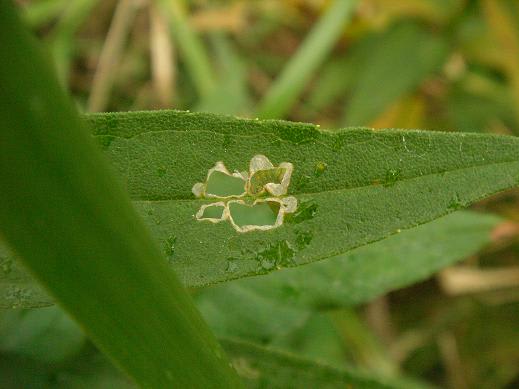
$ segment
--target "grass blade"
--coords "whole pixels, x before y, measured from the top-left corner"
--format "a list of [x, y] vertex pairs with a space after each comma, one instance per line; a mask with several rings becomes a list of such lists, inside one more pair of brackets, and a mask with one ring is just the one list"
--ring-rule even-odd
[[191, 77], [195, 87], [200, 97], [205, 97], [211, 93], [214, 87], [214, 76], [212, 66], [203, 43], [191, 28], [188, 22], [186, 12], [186, 5], [183, 0], [172, 0], [174, 1], [159, 0], [158, 4], [162, 11], [168, 18], [172, 34], [183, 60], [185, 61], [187, 69]]
[[3, 237], [21, 256], [26, 264], [57, 299], [82, 325], [95, 342], [144, 388], [186, 387], [215, 388], [240, 386], [237, 376], [229, 367], [219, 346], [198, 313], [190, 298], [164, 260], [145, 227], [133, 209], [128, 197], [117, 182], [70, 102], [63, 94], [40, 49], [24, 28], [9, 1], [1, 0], [0, 5], [0, 82], [2, 86], [0, 97], [0, 185], [0, 226]]
[[351, 16], [356, 0], [336, 0], [329, 8], [311, 32], [297, 52], [286, 66], [282, 73], [272, 86], [262, 102], [257, 115], [262, 118], [279, 118], [284, 116], [292, 106], [314, 72], [323, 61], [342, 31], [347, 19]]

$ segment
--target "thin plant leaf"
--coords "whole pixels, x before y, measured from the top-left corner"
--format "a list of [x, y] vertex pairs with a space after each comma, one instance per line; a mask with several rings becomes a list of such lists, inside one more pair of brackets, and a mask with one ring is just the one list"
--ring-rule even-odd
[[48, 38], [48, 43], [60, 81], [66, 86], [68, 80], [70, 67], [74, 55], [73, 44], [74, 37], [80, 27], [91, 14], [92, 9], [97, 5], [98, 0], [78, 0], [71, 2], [67, 2], [66, 6], [56, 25], [52, 31]]
[[92, 84], [92, 88], [88, 102], [88, 111], [93, 112], [104, 111], [109, 102], [112, 88], [126, 41], [128, 37], [132, 24], [137, 12], [138, 4], [135, 0], [118, 0], [109, 29], [101, 51]]
[[351, 15], [356, 4], [357, 0], [336, 0], [332, 4], [314, 27], [297, 52], [290, 60], [279, 77], [271, 87], [261, 103], [257, 115], [262, 118], [280, 118], [285, 116], [297, 99], [310, 78], [325, 58], [337, 40]]
[[188, 294], [170, 268], [132, 206], [130, 200], [96, 146], [69, 99], [64, 95], [41, 49], [23, 26], [11, 1], [0, 1], [0, 118], [0, 230], [3, 238], [23, 259], [27, 266], [72, 316], [83, 326], [90, 338], [143, 388], [163, 388], [172, 386], [205, 388], [240, 387], [239, 379], [230, 367], [220, 347], [199, 314]]

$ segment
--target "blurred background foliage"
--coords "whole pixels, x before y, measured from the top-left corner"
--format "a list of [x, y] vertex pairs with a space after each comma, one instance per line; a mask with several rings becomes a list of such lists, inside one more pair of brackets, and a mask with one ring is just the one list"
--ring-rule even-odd
[[[328, 129], [357, 126], [479, 132], [519, 135], [519, 3], [515, 0], [370, 0], [349, 1], [301, 0], [155, 0], [33, 0], [17, 1], [28, 24], [48, 48], [62, 82], [82, 112], [142, 110], [168, 108], [229, 114], [245, 117], [276, 118], [317, 123]], [[506, 220], [493, 230], [486, 248], [428, 280], [383, 296], [353, 309], [323, 310], [302, 313], [290, 307], [261, 308], [261, 297], [245, 298], [235, 309], [255, 303], [254, 314], [266, 314], [267, 327], [248, 322], [250, 334], [243, 333], [244, 323], [226, 329], [226, 335], [237, 335], [337, 366], [355, 366], [385, 376], [407, 375], [447, 388], [519, 388], [519, 191], [509, 191], [473, 206], [476, 211], [497, 213]], [[32, 310], [2, 311], [0, 319], [0, 377], [5, 388], [117, 388], [131, 386], [91, 345], [77, 326], [55, 307]]]

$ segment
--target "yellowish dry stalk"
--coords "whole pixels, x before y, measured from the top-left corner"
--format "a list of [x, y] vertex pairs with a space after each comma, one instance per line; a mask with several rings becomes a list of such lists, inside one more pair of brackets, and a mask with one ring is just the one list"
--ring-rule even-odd
[[93, 112], [103, 111], [106, 107], [108, 103], [115, 76], [124, 46], [135, 16], [137, 10], [141, 3], [140, 1], [132, 0], [120, 0], [117, 4], [111, 24], [105, 41], [103, 46], [93, 81], [92, 90], [88, 102], [88, 111]]
[[149, 11], [150, 15], [150, 48], [152, 76], [153, 89], [156, 96], [156, 100], [159, 108], [166, 108], [171, 107], [174, 97], [176, 74], [176, 56], [172, 40], [168, 28], [167, 21], [154, 4], [151, 4]]

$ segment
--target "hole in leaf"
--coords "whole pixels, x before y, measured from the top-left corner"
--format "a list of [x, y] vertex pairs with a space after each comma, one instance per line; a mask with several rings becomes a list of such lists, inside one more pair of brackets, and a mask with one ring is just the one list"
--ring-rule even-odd
[[202, 218], [204, 218], [221, 219], [225, 208], [222, 206], [209, 206], [204, 209], [202, 216]]
[[244, 194], [246, 181], [242, 178], [233, 176], [219, 171], [214, 171], [209, 177], [207, 181], [206, 188], [206, 194], [218, 197], [240, 196]]
[[199, 211], [197, 212], [196, 217], [199, 220], [204, 220], [209, 221], [213, 223], [218, 223], [227, 219], [226, 209], [226, 205], [222, 202], [217, 202], [219, 203], [214, 203], [210, 204], [202, 205]]
[[271, 226], [275, 225], [280, 209], [280, 203], [275, 201], [264, 201], [266, 202], [261, 202], [251, 205], [240, 202], [230, 202], [228, 205], [231, 217], [236, 225], [240, 227], [247, 226]]

